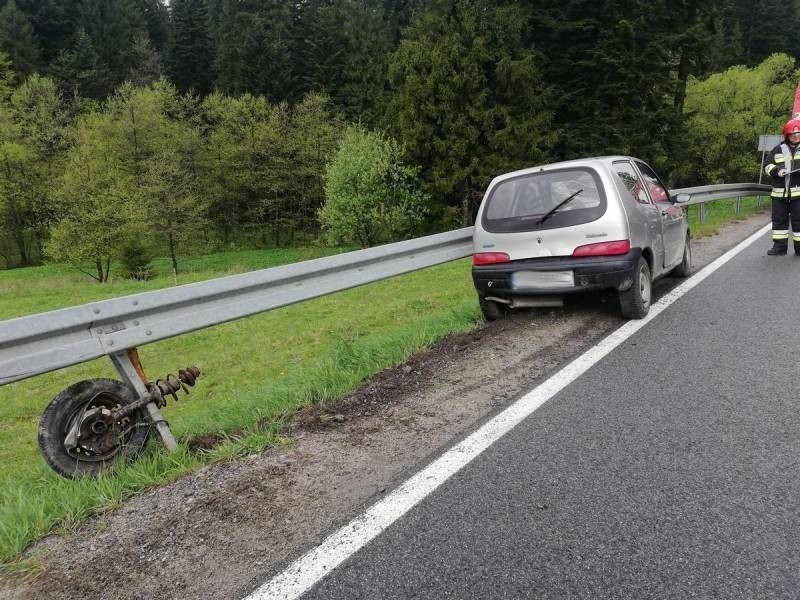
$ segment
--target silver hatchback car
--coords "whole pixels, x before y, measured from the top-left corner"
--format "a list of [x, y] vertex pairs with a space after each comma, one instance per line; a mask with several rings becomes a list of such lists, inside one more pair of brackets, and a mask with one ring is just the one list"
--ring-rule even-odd
[[473, 278], [482, 311], [486, 320], [495, 320], [512, 308], [562, 305], [565, 295], [593, 290], [617, 290], [623, 317], [642, 318], [649, 312], [652, 280], [667, 274], [686, 278], [692, 270], [690, 236], [685, 210], [679, 205], [689, 200], [689, 196], [671, 197], [664, 183], [647, 164], [636, 158], [624, 156], [605, 156], [543, 165], [498, 176], [489, 185], [478, 212], [474, 230]]

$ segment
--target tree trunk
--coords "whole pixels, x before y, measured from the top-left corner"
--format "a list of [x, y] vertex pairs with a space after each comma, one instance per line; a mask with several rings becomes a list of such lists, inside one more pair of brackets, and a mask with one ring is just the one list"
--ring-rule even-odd
[[172, 229], [170, 224], [168, 235], [168, 239], [170, 255], [171, 258], [173, 275], [176, 283], [177, 283], [178, 269], [177, 257], [176, 252], [176, 246]]
[[678, 84], [674, 100], [674, 108], [679, 122], [682, 121], [682, 118], [686, 94], [687, 83], [689, 75], [690, 65], [685, 50], [682, 51], [678, 67], [677, 74]]

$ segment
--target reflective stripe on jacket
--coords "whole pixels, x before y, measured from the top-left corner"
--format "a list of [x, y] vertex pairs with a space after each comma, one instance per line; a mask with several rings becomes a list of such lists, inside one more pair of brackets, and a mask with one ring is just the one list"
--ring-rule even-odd
[[[779, 144], [773, 148], [769, 155], [767, 163], [764, 168], [764, 172], [771, 178], [772, 191], [771, 196], [775, 198], [795, 198], [800, 197], [800, 171], [788, 175], [788, 182], [786, 178], [776, 176], [779, 170], [788, 166], [788, 170], [800, 169], [800, 145], [791, 148], [785, 144]], [[784, 150], [789, 150], [788, 156]]]

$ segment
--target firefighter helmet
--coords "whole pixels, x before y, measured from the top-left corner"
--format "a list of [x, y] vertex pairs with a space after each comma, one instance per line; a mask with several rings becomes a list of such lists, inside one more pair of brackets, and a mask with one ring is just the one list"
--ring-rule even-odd
[[783, 128], [783, 132], [784, 138], [788, 139], [789, 135], [796, 133], [800, 133], [800, 119], [796, 118], [793, 118], [786, 122]]

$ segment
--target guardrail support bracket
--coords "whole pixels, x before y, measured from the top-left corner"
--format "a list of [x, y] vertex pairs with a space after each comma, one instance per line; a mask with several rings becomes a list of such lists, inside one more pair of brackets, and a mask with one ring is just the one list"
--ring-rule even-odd
[[[124, 382], [132, 387], [140, 397], [148, 393], [146, 386], [146, 378], [140, 362], [136, 347], [109, 355], [114, 366]], [[178, 445], [167, 423], [155, 402], [149, 402], [145, 407], [151, 420], [154, 424], [166, 447], [171, 452], [176, 450]]]

